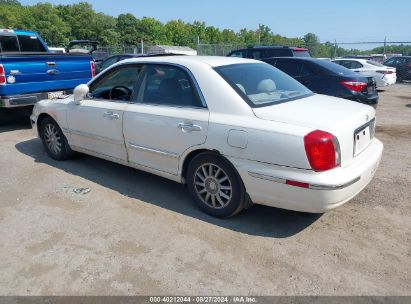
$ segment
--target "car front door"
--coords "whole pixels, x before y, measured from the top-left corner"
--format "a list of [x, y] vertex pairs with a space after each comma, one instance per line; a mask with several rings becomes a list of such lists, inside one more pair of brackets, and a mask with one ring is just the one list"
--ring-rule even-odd
[[178, 66], [162, 64], [146, 64], [141, 72], [138, 88], [133, 98], [133, 102], [128, 105], [124, 117], [124, 135], [130, 164], [148, 168], [174, 175], [178, 175], [180, 157], [188, 148], [205, 143], [207, 135], [209, 113], [195, 79], [185, 70]]
[[106, 72], [95, 80], [90, 86], [90, 93], [79, 106], [73, 102], [68, 105], [67, 118], [72, 147], [85, 153], [90, 152], [96, 153], [103, 157], [113, 159], [119, 161], [127, 161], [127, 155], [123, 137], [123, 116], [126, 106], [130, 99], [137, 80], [140, 67], [135, 65], [122, 65]]

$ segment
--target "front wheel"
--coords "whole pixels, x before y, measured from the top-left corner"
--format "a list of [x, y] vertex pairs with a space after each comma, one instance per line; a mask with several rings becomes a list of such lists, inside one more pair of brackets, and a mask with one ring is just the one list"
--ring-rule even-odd
[[202, 153], [195, 157], [189, 164], [187, 175], [187, 184], [189, 192], [199, 207], [205, 212], [216, 217], [229, 217], [234, 215], [243, 209], [246, 195], [245, 188], [240, 177], [233, 166], [226, 160], [217, 154], [213, 153]]
[[62, 131], [56, 122], [51, 118], [47, 117], [41, 122], [40, 127], [40, 136], [47, 153], [49, 154], [49, 156], [56, 160], [65, 160], [71, 157], [72, 153], [73, 153], [71, 149], [68, 144], [67, 140]]

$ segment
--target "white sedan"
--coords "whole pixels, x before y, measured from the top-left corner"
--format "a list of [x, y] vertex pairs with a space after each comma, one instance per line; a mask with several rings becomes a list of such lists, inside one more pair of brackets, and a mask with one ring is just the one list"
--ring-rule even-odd
[[370, 182], [379, 164], [383, 149], [382, 143], [374, 137], [375, 123], [375, 111], [372, 107], [347, 100], [315, 94], [289, 76], [265, 63], [248, 59], [220, 57], [175, 56], [171, 57], [150, 57], [125, 60], [104, 71], [86, 85], [79, 85], [67, 99], [44, 100], [36, 104], [31, 117], [33, 129], [40, 137], [48, 154], [55, 160], [66, 160], [75, 151], [85, 153], [156, 174], [186, 185], [194, 200], [202, 210], [214, 216], [222, 217], [231, 216], [253, 203], [306, 212], [321, 213], [341, 205], [353, 198]]
[[346, 58], [333, 60], [331, 61], [354, 71], [365, 76], [372, 76], [376, 81], [376, 87], [382, 87], [389, 86], [396, 83], [397, 78], [396, 75], [396, 69], [391, 67], [386, 66], [378, 62], [370, 60], [362, 59], [353, 59]]

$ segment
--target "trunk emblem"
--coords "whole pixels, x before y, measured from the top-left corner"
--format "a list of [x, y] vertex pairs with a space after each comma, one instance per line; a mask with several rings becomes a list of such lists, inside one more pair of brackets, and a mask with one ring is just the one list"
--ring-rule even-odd
[[7, 78], [7, 82], [11, 84], [15, 83], [16, 81], [16, 80], [14, 76], [8, 76]]

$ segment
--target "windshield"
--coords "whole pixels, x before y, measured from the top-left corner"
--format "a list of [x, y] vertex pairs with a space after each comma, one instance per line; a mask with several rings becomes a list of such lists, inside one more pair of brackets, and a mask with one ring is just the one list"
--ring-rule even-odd
[[217, 67], [215, 69], [239, 94], [251, 107], [261, 107], [285, 102], [308, 96], [313, 94], [310, 90], [286, 74], [268, 64], [239, 64]]

